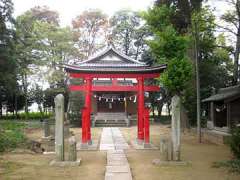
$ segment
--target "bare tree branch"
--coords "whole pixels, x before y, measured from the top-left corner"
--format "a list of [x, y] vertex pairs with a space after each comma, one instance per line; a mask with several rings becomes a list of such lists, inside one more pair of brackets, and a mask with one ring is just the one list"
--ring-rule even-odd
[[227, 27], [222, 26], [218, 24], [214, 24], [217, 25], [215, 26], [222, 29], [235, 35], [236, 37], [237, 35], [238, 34], [231, 29]]

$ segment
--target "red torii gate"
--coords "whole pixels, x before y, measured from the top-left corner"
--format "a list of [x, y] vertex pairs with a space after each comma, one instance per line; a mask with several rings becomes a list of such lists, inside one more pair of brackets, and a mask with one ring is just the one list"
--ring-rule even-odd
[[[105, 92], [109, 91], [116, 92], [137, 92], [138, 106], [138, 132], [137, 136], [138, 142], [143, 142], [147, 144], [149, 143], [149, 109], [145, 108], [144, 97], [144, 92], [155, 91], [159, 91], [160, 87], [152, 85], [152, 86], [143, 84], [145, 79], [158, 78], [163, 70], [166, 69], [166, 65], [154, 66], [152, 67], [144, 63], [133, 59], [123, 54], [112, 47], [108, 47], [108, 48], [100, 53], [96, 56], [87, 60], [79, 62], [75, 65], [64, 65], [64, 68], [71, 78], [81, 78], [85, 81], [83, 85], [69, 85], [69, 91], [81, 91], [85, 92], [85, 105], [82, 111], [82, 144], [91, 144], [90, 114], [91, 116], [91, 100], [92, 92]], [[111, 85], [93, 85], [92, 82], [94, 78], [110, 78], [112, 81]], [[137, 79], [137, 85], [132, 84], [128, 85], [124, 85], [118, 84], [117, 78], [132, 78]]]
[[[133, 91], [137, 92], [138, 102], [138, 132], [137, 136], [138, 142], [144, 142], [145, 144], [149, 144], [149, 109], [144, 107], [144, 91], [159, 91], [161, 87], [157, 86], [144, 86], [144, 79], [155, 78], [160, 77], [160, 73], [139, 74], [133, 73], [135, 74], [118, 74], [114, 73], [112, 74], [106, 73], [108, 74], [90, 73], [68, 73], [71, 78], [84, 78], [84, 85], [69, 85], [69, 91], [85, 91], [85, 105], [82, 111], [82, 143], [91, 143], [90, 117], [91, 113], [91, 98], [92, 92], [103, 91]], [[125, 86], [117, 84], [116, 78], [136, 78], [138, 82], [138, 85], [130, 86]], [[112, 78], [113, 82], [111, 86], [102, 86], [92, 85], [93, 78]]]

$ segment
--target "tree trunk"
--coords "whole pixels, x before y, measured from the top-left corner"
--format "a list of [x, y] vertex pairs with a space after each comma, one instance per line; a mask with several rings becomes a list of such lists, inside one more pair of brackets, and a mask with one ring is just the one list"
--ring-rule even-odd
[[15, 95], [14, 98], [15, 96], [14, 105], [14, 109], [16, 117], [17, 119], [18, 111], [18, 106], [17, 93], [15, 91]]
[[198, 46], [198, 35], [199, 37], [197, 22], [194, 22], [195, 30], [194, 37], [195, 35], [195, 62], [196, 78], [196, 82], [197, 98], [197, 130], [198, 138], [198, 142], [201, 143], [201, 112], [200, 95], [200, 85], [199, 68], [198, 51], [199, 51]]
[[0, 117], [2, 117], [2, 99], [1, 88], [0, 91]]
[[152, 106], [152, 113], [154, 120], [155, 118], [155, 108], [153, 104]]
[[171, 107], [170, 109], [171, 102], [168, 102], [167, 104], [168, 114], [169, 118], [171, 116], [170, 111], [171, 113]]
[[24, 109], [26, 114], [28, 114], [29, 110], [28, 112], [28, 98], [27, 85], [28, 87], [27, 82], [27, 77], [26, 73], [23, 73], [22, 76], [22, 80], [24, 92], [25, 100], [25, 104]]
[[158, 118], [160, 118], [162, 113], [163, 104], [161, 103], [158, 107]]
[[239, 21], [239, 26], [238, 28], [236, 44], [235, 49], [236, 49], [234, 55], [234, 72], [233, 81], [233, 85], [236, 85], [238, 81], [239, 77], [239, 62], [240, 46], [240, 23]]

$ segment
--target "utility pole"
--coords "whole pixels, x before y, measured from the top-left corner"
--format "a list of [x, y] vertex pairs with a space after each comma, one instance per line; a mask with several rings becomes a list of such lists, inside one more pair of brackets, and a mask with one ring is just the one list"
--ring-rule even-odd
[[195, 40], [195, 62], [196, 78], [196, 83], [197, 99], [197, 130], [198, 142], [200, 143], [202, 142], [201, 135], [201, 111], [200, 94], [200, 85], [199, 68], [199, 62], [198, 55], [199, 51], [198, 47], [199, 49], [198, 42], [199, 44], [198, 33], [198, 26], [196, 20], [196, 18], [194, 22], [195, 34], [194, 32]]

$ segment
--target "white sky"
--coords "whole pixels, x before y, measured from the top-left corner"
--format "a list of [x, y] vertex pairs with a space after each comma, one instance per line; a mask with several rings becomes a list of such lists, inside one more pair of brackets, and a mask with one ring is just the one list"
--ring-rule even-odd
[[71, 23], [72, 19], [76, 17], [78, 15], [83, 11], [89, 9], [95, 9], [97, 8], [101, 10], [105, 13], [109, 15], [111, 15], [115, 12], [119, 10], [124, 8], [125, 9], [127, 8], [133, 10], [145, 10], [152, 5], [153, 1], [154, 0], [12, 0], [14, 4], [14, 15], [15, 17], [22, 14], [23, 13], [31, 8], [35, 6], [41, 6], [45, 5], [49, 7], [50, 7], [50, 9], [58, 11], [60, 16], [61, 24], [64, 25], [71, 25]]

